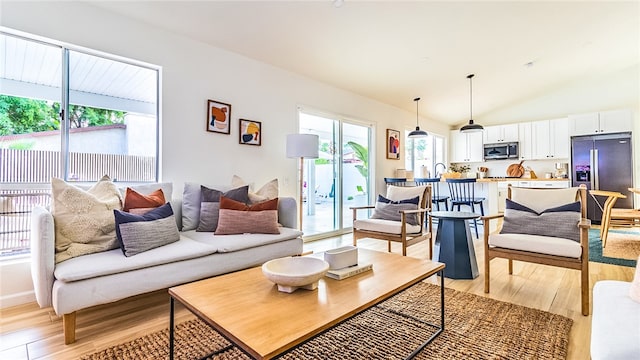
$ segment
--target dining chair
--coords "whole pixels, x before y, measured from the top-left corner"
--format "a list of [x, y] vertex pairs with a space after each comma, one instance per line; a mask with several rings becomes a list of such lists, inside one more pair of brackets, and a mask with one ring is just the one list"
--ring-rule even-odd
[[[451, 201], [451, 210], [455, 211], [454, 209], [457, 205], [457, 211], [461, 211], [461, 205], [470, 206], [471, 212], [475, 213], [475, 205], [479, 205], [480, 209], [480, 214], [484, 217], [484, 210], [483, 205], [484, 197], [475, 197], [476, 178], [465, 178], [461, 179], [447, 178], [446, 181], [449, 189], [449, 193]], [[473, 220], [476, 236], [479, 239], [478, 224], [476, 219]]]
[[447, 211], [449, 210], [448, 203], [449, 196], [441, 195], [440, 191], [440, 187], [439, 185], [441, 181], [440, 178], [414, 178], [414, 181], [417, 186], [424, 185], [431, 185], [432, 189], [432, 203], [435, 204], [437, 211], [440, 211], [440, 203], [444, 203], [445, 209]]
[[399, 186], [406, 186], [407, 179], [405, 178], [393, 178], [385, 177], [384, 180], [386, 185]]

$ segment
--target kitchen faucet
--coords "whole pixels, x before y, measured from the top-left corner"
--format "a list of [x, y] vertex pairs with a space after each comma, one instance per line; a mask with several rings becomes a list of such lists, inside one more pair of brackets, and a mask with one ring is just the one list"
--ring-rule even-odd
[[[446, 169], [446, 165], [443, 163], [436, 163], [434, 166], [434, 172], [438, 178], [441, 177], [442, 173], [444, 173]], [[437, 170], [439, 165], [441, 165], [443, 169], [443, 171], [439, 173]]]

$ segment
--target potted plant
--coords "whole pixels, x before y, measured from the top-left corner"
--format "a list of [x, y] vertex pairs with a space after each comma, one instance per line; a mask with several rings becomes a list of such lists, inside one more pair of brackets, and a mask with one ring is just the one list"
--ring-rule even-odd
[[443, 177], [448, 178], [461, 178], [463, 173], [467, 173], [470, 169], [470, 166], [468, 165], [461, 164], [451, 163], [449, 168], [449, 172], [444, 174], [443, 173]]

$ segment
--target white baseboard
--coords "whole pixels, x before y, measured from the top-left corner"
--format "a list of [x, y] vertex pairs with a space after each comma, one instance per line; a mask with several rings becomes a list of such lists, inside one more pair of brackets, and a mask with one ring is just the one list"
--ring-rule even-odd
[[2, 309], [19, 305], [27, 304], [28, 303], [35, 302], [36, 300], [34, 291], [27, 291], [25, 292], [17, 293], [4, 296], [0, 296], [0, 308]]

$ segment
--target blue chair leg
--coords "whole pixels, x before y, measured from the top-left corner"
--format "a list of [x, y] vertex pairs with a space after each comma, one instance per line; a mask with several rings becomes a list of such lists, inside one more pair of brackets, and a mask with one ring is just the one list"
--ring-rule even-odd
[[[479, 234], [478, 230], [477, 219], [474, 218], [473, 221], [474, 221], [474, 225], [476, 236], [476, 238], [479, 238]], [[471, 208], [471, 212], [475, 213], [474, 203], [472, 201], [470, 204]]]

